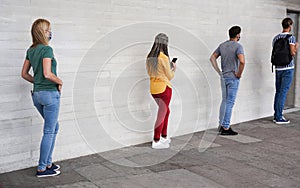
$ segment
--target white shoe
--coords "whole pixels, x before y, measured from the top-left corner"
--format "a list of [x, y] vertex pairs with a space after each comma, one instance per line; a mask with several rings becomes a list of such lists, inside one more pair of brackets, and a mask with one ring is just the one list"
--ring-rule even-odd
[[165, 138], [161, 137], [160, 139], [162, 143], [166, 143], [170, 144], [171, 143], [171, 139], [167, 137], [168, 138]]
[[157, 142], [153, 141], [152, 144], [152, 148], [155, 149], [164, 149], [169, 148], [169, 143], [163, 143], [161, 140], [161, 139]]

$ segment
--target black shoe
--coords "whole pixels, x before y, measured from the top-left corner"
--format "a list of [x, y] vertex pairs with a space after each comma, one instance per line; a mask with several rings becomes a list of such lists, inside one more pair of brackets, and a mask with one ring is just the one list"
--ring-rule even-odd
[[223, 128], [221, 125], [219, 125], [218, 130], [219, 133], [222, 132]]
[[234, 131], [230, 128], [227, 130], [225, 130], [222, 126], [221, 129], [220, 135], [227, 135], [225, 136], [230, 135], [228, 136], [238, 135], [238, 133]]

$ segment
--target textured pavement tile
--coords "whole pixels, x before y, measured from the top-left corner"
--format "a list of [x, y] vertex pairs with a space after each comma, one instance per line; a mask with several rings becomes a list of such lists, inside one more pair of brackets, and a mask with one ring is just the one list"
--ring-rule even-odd
[[118, 158], [120, 159], [116, 159], [108, 160], [105, 162], [101, 164], [111, 163], [122, 166], [131, 167], [138, 167], [139, 165], [135, 163], [134, 162], [129, 160], [125, 158]]
[[228, 146], [239, 145], [240, 143], [230, 139], [224, 139], [224, 136], [217, 135], [214, 139], [213, 143], [223, 146]]
[[215, 143], [216, 138], [218, 137], [218, 133], [217, 129], [211, 129], [203, 132], [203, 134], [194, 134], [192, 139], [188, 142], [195, 148], [197, 148], [203, 151], [210, 147], [218, 147], [222, 145]]
[[216, 149], [219, 149], [217, 148], [210, 148], [203, 152], [199, 152], [199, 150], [197, 149], [193, 149], [179, 153], [181, 154], [179, 155], [174, 156], [174, 162], [175, 160], [178, 164], [179, 165], [183, 167], [183, 168], [191, 166], [203, 165], [210, 164], [225, 162], [227, 159], [221, 155], [216, 155], [212, 152]]
[[256, 138], [263, 140], [268, 139], [274, 139], [279, 140], [283, 138], [286, 138], [299, 136], [299, 134], [300, 134], [298, 130], [294, 130], [292, 131], [288, 128], [281, 126], [278, 127], [273, 129], [271, 129], [258, 127], [253, 129], [251, 129], [251, 131], [240, 132], [241, 134]]
[[272, 138], [268, 139], [268, 142], [271, 142], [282, 146], [286, 146], [287, 147], [291, 149], [289, 150], [298, 150], [299, 152], [300, 148], [300, 144], [294, 144], [296, 143], [300, 143], [300, 132], [298, 136], [296, 136], [285, 138], [279, 138], [281, 139]]
[[[4, 188], [10, 187], [23, 188], [42, 187], [51, 186], [53, 185], [53, 180], [56, 180], [60, 177], [58, 176], [50, 178], [52, 179], [46, 178], [38, 178], [35, 176], [36, 170], [36, 168], [28, 168], [30, 169], [18, 170], [20, 171], [15, 171], [8, 173], [6, 173], [4, 177], [5, 179], [0, 178], [2, 181], [0, 184], [1, 184], [5, 187]], [[3, 176], [1, 175], [0, 175], [1, 178]]]
[[146, 168], [135, 167], [129, 166], [124, 166], [120, 165], [107, 161], [108, 162], [104, 162], [103, 165], [104, 166], [117, 173], [120, 177], [125, 176], [129, 176], [138, 174], [142, 174], [151, 173], [151, 170], [150, 170]]
[[222, 158], [224, 158], [236, 160], [242, 162], [253, 161], [258, 160], [259, 157], [256, 155], [249, 155], [249, 153], [245, 153], [238, 150], [235, 150], [235, 147], [225, 146], [227, 147], [222, 147], [209, 151], [213, 154], [212, 155], [218, 156]]
[[249, 155], [253, 155], [257, 157], [259, 157], [255, 160], [251, 160], [244, 162], [247, 164], [273, 173], [277, 175], [285, 178], [289, 178], [296, 181], [300, 181], [299, 176], [300, 178], [300, 158], [298, 157], [293, 157], [292, 155], [280, 154], [276, 153], [272, 151], [268, 151], [266, 147], [266, 149], [257, 147], [252, 147], [251, 152], [247, 147], [245, 148], [239, 147], [238, 150], [243, 150], [244, 153], [248, 153]]
[[91, 181], [94, 181], [109, 178], [116, 177], [120, 176], [117, 173], [108, 168], [104, 166], [99, 164], [94, 164], [96, 165], [92, 165], [83, 167], [76, 169], [77, 172], [84, 177]]
[[92, 154], [94, 155], [90, 155], [73, 159], [69, 159], [64, 161], [58, 162], [57, 162], [64, 170], [77, 169], [79, 167], [89, 166], [95, 164], [101, 164], [101, 163], [106, 161], [106, 159], [105, 159], [98, 154]]
[[144, 184], [140, 184], [142, 183], [136, 182], [136, 181], [126, 177], [119, 177], [117, 178], [111, 178], [94, 182], [97, 185], [102, 188], [144, 188], [147, 186]]
[[185, 143], [189, 141], [193, 138], [194, 134], [192, 133], [193, 134], [188, 134], [180, 136], [177, 136], [173, 139], [180, 140]]
[[194, 148], [194, 146], [189, 144], [181, 144], [175, 145], [171, 144], [170, 147], [170, 149], [177, 152], [183, 150], [188, 150]]
[[146, 168], [154, 172], [155, 172], [167, 171], [172, 170], [180, 169], [183, 168], [176, 163], [166, 161], [166, 162], [154, 165], [147, 167]]
[[222, 188], [224, 187], [214, 182], [207, 178], [198, 175], [187, 170], [182, 169], [178, 169], [178, 170], [165, 171], [157, 173], [151, 174], [147, 174], [129, 177], [132, 181], [139, 183], [143, 185], [148, 188], [162, 187], [167, 188], [182, 187], [180, 186], [191, 188]]
[[264, 179], [262, 179], [258, 182], [260, 182], [267, 185], [271, 187], [282, 188], [299, 188], [300, 183], [298, 182], [300, 181], [295, 181], [287, 178], [283, 178], [276, 176], [271, 176], [271, 177]]
[[294, 181], [298, 181], [299, 185], [300, 183], [300, 181], [299, 176], [300, 178], [300, 172], [299, 165], [297, 166], [293, 166], [286, 164], [279, 163], [268, 160], [260, 160], [256, 161], [253, 161], [247, 162], [248, 165], [261, 169], [279, 176], [284, 179], [289, 179]]
[[110, 160], [118, 159], [123, 158], [129, 157], [143, 153], [151, 153], [152, 148], [147, 146], [133, 146], [129, 147], [121, 148], [120, 149], [103, 152], [99, 154], [99, 155], [104, 157], [105, 159]]
[[[260, 144], [256, 143], [258, 144], [242, 145], [235, 147], [235, 149], [250, 156], [254, 156], [259, 158], [261, 160], [266, 160], [281, 164], [284, 164], [294, 166], [300, 166], [300, 151], [295, 150], [295, 152], [286, 152], [286, 148], [282, 146], [277, 145], [277, 150], [272, 150], [272, 147], [271, 149], [273, 143], [265, 144]], [[282, 150], [281, 152], [278, 148], [279, 148], [283, 149]], [[250, 160], [253, 161], [255, 160]]]
[[300, 150], [296, 150], [291, 148], [274, 143], [266, 141], [267, 142], [261, 142], [248, 145], [242, 145], [235, 147], [238, 148], [245, 148], [245, 150], [250, 150], [254, 152], [257, 150], [260, 150], [260, 152], [265, 151], [267, 156], [271, 151], [271, 154], [274, 153], [281, 155], [283, 155], [295, 157], [300, 160]]
[[62, 166], [61, 169], [61, 174], [59, 176], [55, 177], [57, 179], [51, 183], [55, 186], [60, 185], [71, 184], [82, 181], [86, 181], [87, 179], [78, 173], [74, 170], [65, 170]]
[[262, 140], [254, 138], [249, 136], [239, 134], [235, 136], [220, 136], [227, 139], [229, 139], [242, 143], [250, 143], [257, 142], [261, 142]]
[[83, 182], [72, 183], [74, 184], [68, 184], [57, 186], [54, 187], [56, 188], [97, 188], [99, 187], [94, 184], [90, 182], [86, 181], [81, 181]]
[[131, 161], [132, 161], [137, 164], [141, 167], [144, 167], [153, 165], [161, 163], [168, 160], [179, 152], [175, 151], [173, 151], [169, 149], [165, 149], [159, 150], [152, 149], [152, 152], [150, 153], [144, 153], [140, 154], [130, 157], [126, 158]]
[[217, 167], [213, 165], [205, 165], [201, 166], [197, 166], [189, 167], [186, 169], [201, 176], [208, 178], [213, 181], [225, 187], [234, 188], [242, 188], [240, 187], [247, 188], [254, 188], [252, 187], [259, 188], [266, 188], [267, 186], [260, 183], [251, 181], [246, 178], [242, 177], [238, 175]]
[[183, 145], [188, 143], [188, 141], [186, 140], [179, 139], [176, 137], [172, 138], [171, 139], [171, 146], [174, 145]]
[[[60, 176], [48, 178], [35, 178], [35, 168], [26, 169], [3, 174], [0, 174], [0, 188], [13, 187], [27, 188], [44, 187], [50, 188], [61, 187], [92, 187], [123, 188], [168, 187], [174, 188], [177, 187], [204, 187], [213, 188], [217, 187], [240, 188], [267, 188], [272, 187], [293, 188], [300, 187], [300, 119], [299, 121], [300, 111], [291, 113], [284, 115], [293, 122], [288, 125], [277, 125], [272, 122], [272, 117], [270, 117], [234, 125], [233, 129], [238, 131], [240, 135], [231, 139], [219, 136], [216, 129], [209, 130], [172, 138], [171, 149], [161, 150], [152, 150], [150, 142], [131, 147], [124, 148], [117, 150], [77, 158], [59, 162], [58, 163], [62, 167]], [[110, 160], [104, 159], [104, 155]]]
[[227, 159], [226, 163], [224, 163], [216, 164], [217, 167], [222, 169], [225, 170], [229, 171], [229, 173], [238, 174], [244, 178], [246, 178], [250, 181], [254, 182], [258, 182], [265, 185], [272, 187], [276, 186], [283, 187], [297, 187], [299, 184], [299, 182], [289, 179], [280, 176], [268, 171], [255, 167], [246, 164], [232, 159]]
[[267, 171], [279, 176], [296, 180], [300, 173], [300, 167], [299, 158], [292, 159], [284, 155], [273, 153], [275, 152], [265, 150], [264, 148], [256, 147], [252, 144], [243, 145], [235, 146], [235, 151], [231, 148], [227, 147], [217, 148], [211, 152], [216, 154], [214, 155], [222, 156], [225, 158], [238, 161], [248, 165], [254, 167]]
[[204, 151], [209, 148], [214, 147], [220, 147], [221, 145], [214, 143], [203, 140], [199, 140], [197, 143], [191, 144], [190, 143], [182, 145], [171, 145], [171, 148], [169, 149], [176, 151], [184, 151], [192, 149], [197, 149], [203, 151]]

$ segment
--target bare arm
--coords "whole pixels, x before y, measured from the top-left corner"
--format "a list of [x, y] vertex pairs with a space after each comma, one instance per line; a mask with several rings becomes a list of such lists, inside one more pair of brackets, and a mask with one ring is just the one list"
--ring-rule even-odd
[[290, 44], [290, 52], [292, 56], [295, 56], [297, 52], [299, 45], [299, 43], [295, 43], [297, 44]]
[[29, 61], [29, 60], [26, 59], [24, 62], [22, 69], [21, 75], [23, 79], [24, 79], [31, 83], [34, 83], [34, 79], [32, 75], [30, 74], [29, 73], [30, 67], [31, 69], [31, 65]]
[[210, 59], [211, 63], [213, 67], [219, 75], [221, 75], [221, 71], [217, 63], [217, 60], [219, 56], [220, 55], [214, 52], [211, 56]]
[[237, 73], [235, 73], [235, 75], [237, 78], [241, 78], [245, 65], [245, 59], [244, 54], [240, 54], [239, 53], [238, 58], [240, 62], [239, 69]]
[[43, 61], [43, 73], [45, 78], [57, 84], [58, 85], [58, 89], [60, 92], [63, 84], [62, 80], [58, 78], [55, 74], [52, 73], [51, 68], [51, 58], [44, 58]]

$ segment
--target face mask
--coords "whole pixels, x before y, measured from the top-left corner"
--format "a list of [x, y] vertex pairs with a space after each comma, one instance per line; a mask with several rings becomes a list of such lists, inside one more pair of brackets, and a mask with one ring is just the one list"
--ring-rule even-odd
[[48, 42], [49, 41], [52, 39], [52, 32], [49, 32]]
[[240, 40], [240, 36], [238, 36], [237, 39], [238, 42]]

